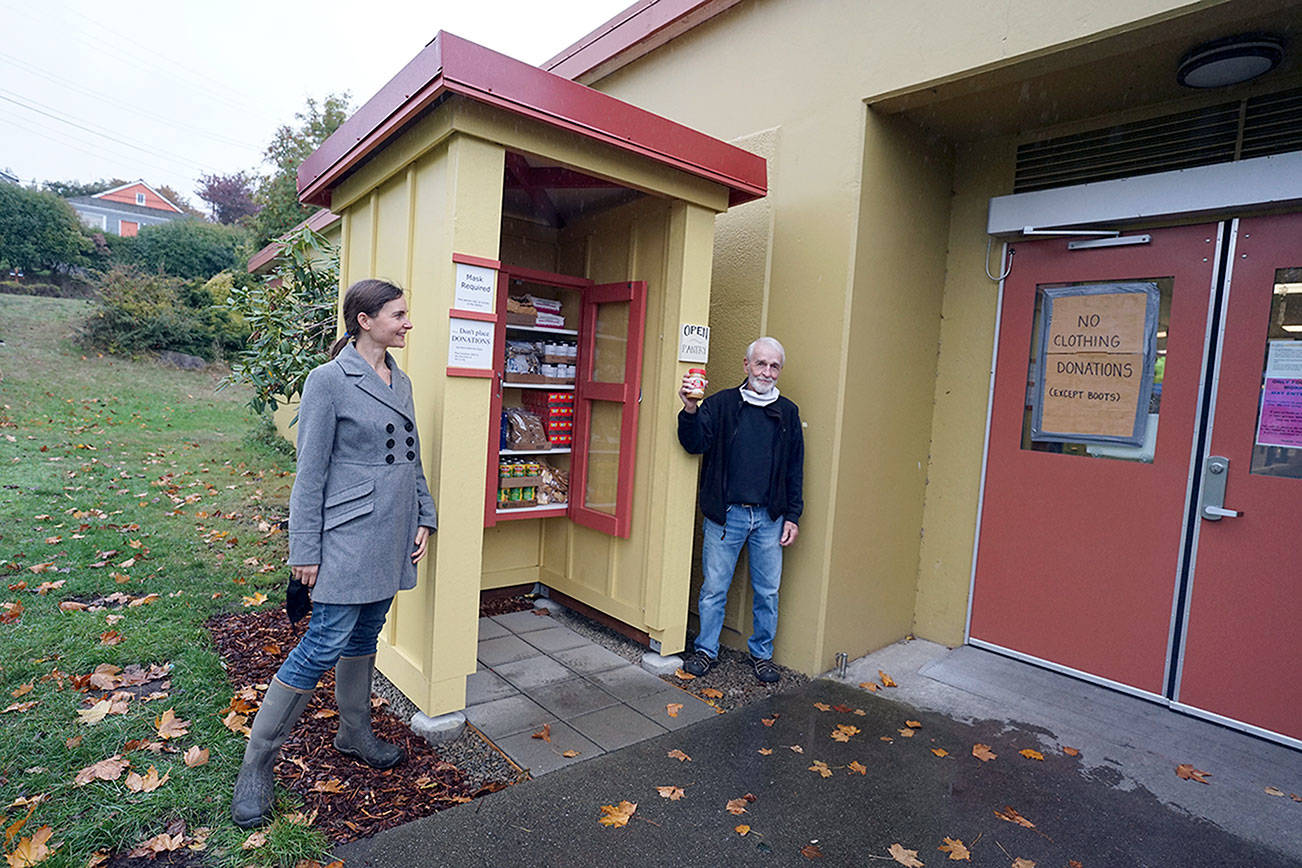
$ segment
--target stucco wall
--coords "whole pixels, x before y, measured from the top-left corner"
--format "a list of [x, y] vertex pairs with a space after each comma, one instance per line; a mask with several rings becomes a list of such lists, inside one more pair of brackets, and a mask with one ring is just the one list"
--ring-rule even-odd
[[[712, 311], [712, 342], [726, 352], [747, 340], [758, 308], [764, 329], [786, 343], [789, 359], [780, 385], [800, 406], [807, 422], [806, 511], [800, 541], [788, 551], [776, 654], [781, 661], [810, 672], [825, 669], [838, 649], [859, 654], [909, 631], [954, 644], [962, 639], [985, 408], [995, 286], [981, 276], [985, 197], [1008, 191], [1009, 153], [988, 147], [930, 142], [923, 134], [866, 117], [865, 100], [934, 80], [958, 78], [1089, 43], [1100, 36], [1211, 4], [1108, 1], [1086, 4], [1024, 0], [996, 3], [865, 4], [856, 0], [748, 0], [600, 80], [592, 86], [723, 139], [740, 142], [769, 130], [777, 141], [770, 159], [772, 224], [764, 282], [751, 288], [720, 275], [739, 257], [727, 247], [716, 255], [716, 281], [723, 290]], [[761, 240], [738, 233], [736, 244], [758, 244]]]

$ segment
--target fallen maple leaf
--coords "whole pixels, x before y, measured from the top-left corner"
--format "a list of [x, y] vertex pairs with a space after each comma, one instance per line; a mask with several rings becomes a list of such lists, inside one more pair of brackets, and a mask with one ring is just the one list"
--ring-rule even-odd
[[970, 852], [960, 839], [956, 839], [944, 837], [944, 843], [936, 849], [948, 853], [948, 859], [954, 861], [970, 861]]
[[668, 757], [676, 759], [681, 762], [690, 761], [691, 757], [679, 749], [674, 749], [666, 753]]
[[572, 749], [570, 749], [563, 752], [562, 756], [566, 758], [571, 758], [575, 757], [579, 755], [579, 751]]
[[803, 847], [800, 852], [804, 856], [809, 859], [823, 858], [823, 854], [818, 846], [812, 843]]
[[740, 824], [735, 827], [735, 830], [739, 835], [744, 836], [750, 832], [751, 828], [749, 825], [744, 824]]
[[948, 751], [942, 748], [932, 748], [931, 751], [935, 756], [943, 758], [943, 757], [948, 756]]
[[1026, 858], [1017, 858], [1011, 863], [1011, 868], [1036, 868], [1036, 862]]
[[866, 775], [867, 767], [858, 761], [856, 760], [850, 763], [847, 767], [851, 772], [860, 774], [861, 775]]
[[775, 724], [777, 719], [778, 719], [779, 715], [775, 714], [771, 717], [765, 718], [760, 719], [762, 724], [767, 727], [771, 727]]
[[765, 747], [767, 748], [760, 748], [757, 752], [762, 755], [767, 756], [773, 753], [773, 749]]
[[906, 849], [899, 843], [894, 843], [888, 848], [888, 852], [896, 862], [909, 868], [923, 868], [924, 863], [917, 858], [917, 851]]
[[547, 743], [551, 743], [550, 728], [550, 724], [544, 724], [542, 728], [538, 731], [533, 733], [531, 737], [535, 739], [539, 739]]
[[151, 792], [157, 789], [170, 779], [170, 773], [165, 773], [160, 780], [156, 767], [151, 764], [146, 775], [142, 776], [134, 771], [127, 775], [125, 784], [128, 789], [134, 792]]
[[878, 692], [879, 687], [876, 683], [870, 682], [862, 682], [857, 685], [861, 688], [866, 689], [872, 692]]
[[827, 778], [832, 776], [833, 772], [824, 761], [815, 760], [808, 770], [819, 773], [822, 777]]
[[697, 676], [687, 672], [679, 667], [674, 673], [677, 678], [684, 681], [694, 680]]
[[265, 832], [261, 831], [255, 831], [249, 835], [241, 845], [241, 849], [246, 850], [258, 849], [266, 845], [267, 841]]
[[330, 719], [338, 717], [338, 710], [326, 708], [321, 708], [312, 714], [312, 719]]
[[987, 762], [996, 758], [997, 756], [988, 745], [980, 743], [975, 743], [972, 749], [972, 755], [982, 761]]
[[676, 718], [679, 712], [684, 707], [683, 703], [668, 703], [666, 706], [666, 713], [672, 718]]
[[881, 670], [879, 670], [879, 675], [883, 687], [896, 687], [898, 686], [894, 680], [888, 674]]
[[130, 764], [119, 755], [115, 755], [106, 759], [97, 762], [80, 770], [73, 781], [75, 785], [80, 786], [95, 780], [113, 781], [118, 779]]
[[2, 710], [0, 714], [4, 713], [13, 712], [23, 713], [29, 710], [39, 704], [39, 700], [32, 700], [23, 702], [13, 703]]
[[183, 753], [183, 760], [186, 766], [192, 768], [204, 765], [209, 761], [209, 750], [206, 748], [201, 748], [197, 745], [193, 745]]
[[111, 646], [119, 644], [123, 641], [124, 637], [115, 630], [110, 630], [101, 634], [100, 639], [100, 644], [107, 646]]
[[188, 733], [189, 721], [178, 719], [174, 713], [174, 709], [169, 708], [155, 721], [158, 735], [165, 740], [182, 736]]
[[6, 854], [6, 859], [11, 868], [21, 868], [39, 863], [45, 860], [53, 852], [48, 848], [47, 843], [53, 833], [53, 828], [47, 825], [38, 829], [36, 833], [29, 838], [20, 839], [13, 852]]
[[815, 708], [822, 712], [829, 712], [833, 709], [830, 705], [822, 702], [815, 702], [813, 704]]
[[915, 730], [908, 728], [900, 729], [899, 728], [898, 732], [901, 737], [912, 738], [914, 735]]
[[1005, 806], [1004, 811], [995, 810], [994, 815], [1001, 819], [1027, 828], [1035, 828], [1035, 824], [1021, 815], [1014, 809], [1010, 806]]
[[1061, 748], [1063, 753], [1074, 758], [1080, 754], [1080, 750], [1073, 747], [1064, 746]]
[[234, 732], [239, 732], [249, 736], [251, 730], [247, 725], [248, 717], [231, 710], [223, 719], [223, 725], [230, 730]]
[[715, 688], [704, 688], [699, 692], [704, 696], [713, 699], [718, 699], [723, 697], [723, 692]]
[[78, 709], [77, 713], [82, 724], [93, 725], [102, 721], [112, 708], [112, 704], [108, 699], [104, 699], [97, 702], [88, 709]]
[[660, 796], [667, 799], [676, 801], [682, 799], [686, 793], [681, 787], [669, 785], [671, 786], [658, 786], [656, 788]]
[[746, 812], [747, 799], [743, 798], [736, 798], [728, 801], [725, 806], [727, 811], [734, 815], [739, 815]]
[[832, 732], [830, 736], [833, 740], [844, 743], [848, 742], [852, 736], [860, 733], [859, 728], [846, 724], [838, 724], [836, 729]]
[[610, 827], [625, 827], [636, 809], [638, 804], [623, 800], [617, 805], [603, 805], [600, 809], [603, 815], [598, 819], [601, 824]]
[[1026, 758], [1038, 761], [1044, 761], [1044, 755], [1039, 751], [1030, 748], [1020, 750], [1019, 754]]
[[1264, 790], [1266, 794], [1273, 796], [1282, 797], [1286, 795], [1284, 791], [1274, 786], [1267, 786]]
[[1182, 779], [1195, 781], [1206, 784], [1210, 783], [1206, 778], [1211, 776], [1211, 773], [1196, 769], [1193, 764], [1181, 764], [1176, 767], [1176, 775]]
[[803, 747], [797, 744], [792, 745], [788, 746], [790, 750], [796, 753], [800, 754], [804, 754]]
[[137, 858], [143, 857], [152, 859], [159, 853], [175, 851], [181, 848], [184, 842], [184, 833], [172, 834], [165, 832], [139, 843], [128, 855]]
[[325, 781], [316, 781], [312, 788], [314, 792], [329, 793], [339, 793], [344, 792], [345, 788], [342, 782], [337, 777], [333, 777]]
[[906, 726], [910, 728], [916, 729], [920, 729], [922, 726], [921, 722], [914, 720], [906, 720]]
[[23, 609], [21, 602], [14, 601], [1, 604], [3, 611], [0, 615], [0, 623], [12, 623], [18, 621], [22, 615]]
[[258, 591], [251, 595], [241, 597], [243, 607], [254, 607], [259, 606], [267, 600], [267, 596], [264, 592]]

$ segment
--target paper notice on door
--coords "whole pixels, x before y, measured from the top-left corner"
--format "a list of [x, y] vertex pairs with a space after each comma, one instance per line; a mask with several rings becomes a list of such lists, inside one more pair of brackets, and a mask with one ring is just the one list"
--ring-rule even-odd
[[1044, 291], [1044, 316], [1038, 386], [1031, 400], [1036, 403], [1032, 440], [1141, 444], [1145, 437], [1152, 368], [1148, 362], [1157, 307], [1157, 287], [1144, 283], [1051, 288]]
[[1302, 341], [1285, 340], [1270, 340], [1255, 445], [1292, 448], [1302, 448]]

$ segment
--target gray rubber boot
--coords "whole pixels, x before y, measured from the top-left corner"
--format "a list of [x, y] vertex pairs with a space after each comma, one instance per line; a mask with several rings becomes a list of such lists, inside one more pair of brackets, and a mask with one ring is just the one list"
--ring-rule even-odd
[[378, 769], [388, 769], [402, 762], [406, 757], [405, 751], [397, 746], [378, 739], [372, 732], [370, 700], [375, 654], [362, 657], [339, 658], [335, 668], [335, 692], [339, 716], [339, 726], [334, 745], [340, 751]]
[[250, 736], [234, 789], [231, 811], [232, 820], [241, 828], [250, 828], [262, 824], [271, 812], [274, 792], [274, 767], [281, 747], [311, 698], [312, 691], [297, 690], [273, 678], [253, 721]]

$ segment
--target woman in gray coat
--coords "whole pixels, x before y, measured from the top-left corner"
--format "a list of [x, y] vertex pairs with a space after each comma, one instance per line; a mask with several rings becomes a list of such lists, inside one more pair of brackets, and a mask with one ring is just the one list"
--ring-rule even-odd
[[416, 565], [426, 553], [429, 533], [436, 528], [435, 507], [422, 470], [410, 381], [386, 350], [404, 347], [411, 325], [401, 289], [383, 280], [363, 280], [348, 287], [343, 302], [346, 334], [331, 347], [331, 360], [313, 370], [306, 380], [299, 409], [296, 478], [290, 500], [289, 557], [293, 578], [311, 589], [313, 609], [307, 631], [274, 676], [256, 716], [234, 791], [232, 819], [245, 829], [265, 821], [271, 810], [274, 785], [273, 768], [280, 748], [310, 698], [322, 674], [334, 666], [339, 722], [335, 748], [376, 768], [390, 768], [406, 758], [402, 749], [377, 739], [371, 730], [369, 702], [378, 635], [397, 590], [416, 586]]

